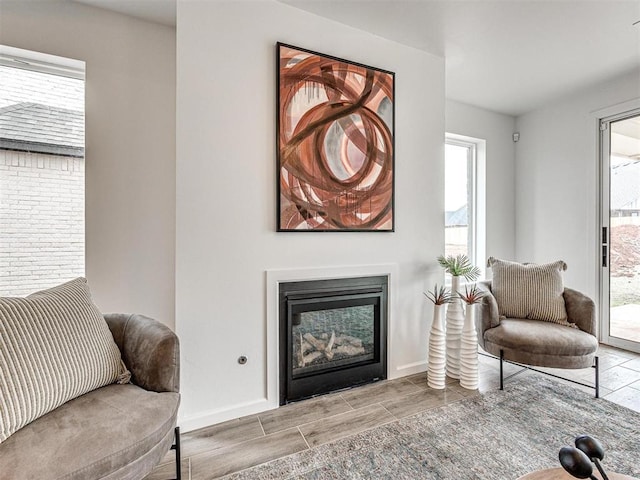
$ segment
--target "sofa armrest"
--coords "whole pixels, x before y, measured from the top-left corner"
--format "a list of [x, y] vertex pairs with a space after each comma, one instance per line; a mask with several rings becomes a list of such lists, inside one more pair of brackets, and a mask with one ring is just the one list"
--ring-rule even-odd
[[150, 391], [161, 392], [179, 392], [179, 342], [177, 336], [166, 326], [151, 318], [135, 314], [104, 314], [105, 319], [121, 352], [123, 360], [127, 367], [132, 372], [132, 383]]
[[478, 313], [477, 327], [478, 333], [478, 338], [480, 345], [484, 347], [484, 332], [489, 329], [500, 325], [500, 319], [498, 307], [496, 300], [491, 291], [491, 281], [482, 281], [477, 283], [478, 287], [482, 292], [483, 296]]
[[592, 335], [597, 336], [597, 324], [595, 312], [595, 303], [589, 297], [578, 291], [565, 287], [563, 295], [569, 322], [574, 323], [582, 330]]

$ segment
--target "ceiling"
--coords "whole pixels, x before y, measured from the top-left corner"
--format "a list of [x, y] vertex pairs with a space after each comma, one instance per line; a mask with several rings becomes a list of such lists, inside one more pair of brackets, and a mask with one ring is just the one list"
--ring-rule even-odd
[[81, 3], [90, 5], [150, 21], [152, 22], [175, 27], [176, 23], [176, 4], [177, 0], [72, 0]]
[[627, 161], [640, 162], [640, 117], [634, 117], [617, 121], [611, 123], [611, 154]]
[[[278, 0], [289, 5], [427, 52], [445, 57], [447, 98], [516, 116], [534, 109], [544, 103], [583, 87], [600, 82], [640, 67], [640, 23], [632, 25], [640, 19], [640, 0], [370, 0]], [[118, 11], [168, 25], [175, 25], [176, 0], [75, 0], [80, 2]], [[322, 50], [320, 45], [305, 45], [305, 47]]]

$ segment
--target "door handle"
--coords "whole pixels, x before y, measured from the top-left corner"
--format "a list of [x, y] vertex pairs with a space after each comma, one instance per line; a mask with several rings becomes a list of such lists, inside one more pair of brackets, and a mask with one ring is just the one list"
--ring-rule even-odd
[[607, 267], [608, 263], [608, 227], [602, 227], [602, 267]]

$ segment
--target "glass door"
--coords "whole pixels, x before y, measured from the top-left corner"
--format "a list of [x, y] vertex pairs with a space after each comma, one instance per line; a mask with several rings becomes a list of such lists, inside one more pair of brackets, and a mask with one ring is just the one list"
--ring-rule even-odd
[[602, 243], [601, 247], [602, 263], [602, 292], [601, 339], [603, 343], [640, 352], [640, 110], [605, 119], [601, 122], [602, 168]]

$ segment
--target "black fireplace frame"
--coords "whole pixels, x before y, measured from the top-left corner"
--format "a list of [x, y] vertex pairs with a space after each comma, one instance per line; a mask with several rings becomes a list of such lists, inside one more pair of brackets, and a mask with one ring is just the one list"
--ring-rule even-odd
[[[279, 334], [279, 404], [281, 405], [326, 393], [372, 382], [387, 378], [387, 346], [388, 294], [389, 278], [385, 275], [360, 277], [287, 282], [279, 283], [279, 332], [286, 332], [286, 335]], [[374, 305], [374, 347], [373, 358], [346, 365], [335, 365], [294, 375], [293, 370], [293, 344], [292, 339], [293, 313], [323, 310], [329, 308], [340, 308], [359, 305]]]

